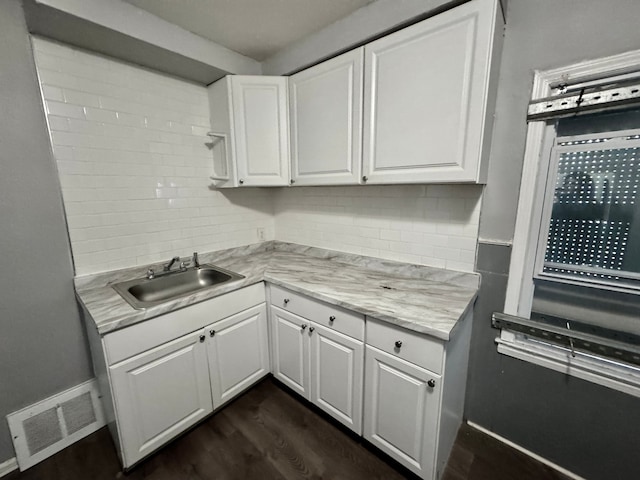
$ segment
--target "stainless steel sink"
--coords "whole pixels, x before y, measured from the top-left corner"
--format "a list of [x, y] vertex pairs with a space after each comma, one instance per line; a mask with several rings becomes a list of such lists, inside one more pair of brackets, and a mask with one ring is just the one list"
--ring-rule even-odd
[[137, 279], [116, 284], [112, 286], [130, 305], [137, 309], [143, 309], [185, 296], [235, 280], [244, 278], [244, 276], [210, 265], [204, 265], [198, 268], [190, 268], [184, 271], [178, 271], [150, 279]]

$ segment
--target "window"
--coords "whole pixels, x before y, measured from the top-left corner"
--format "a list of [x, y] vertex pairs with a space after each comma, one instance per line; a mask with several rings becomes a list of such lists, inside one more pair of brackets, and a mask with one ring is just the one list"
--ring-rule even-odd
[[[567, 136], [557, 136], [552, 149], [545, 193], [545, 204], [536, 261], [535, 277], [580, 285], [633, 291], [640, 289], [640, 131], [611, 131]], [[628, 117], [640, 121], [640, 111], [631, 111], [625, 114], [617, 113], [613, 115], [599, 114], [592, 116], [594, 123], [605, 124], [608, 117]], [[559, 134], [563, 131], [563, 122], [573, 122], [560, 120], [555, 128]], [[589, 124], [588, 119], [580, 119], [583, 126]]]
[[640, 50], [544, 72], [536, 72], [529, 118], [525, 156], [504, 312], [494, 313], [494, 324], [503, 329], [496, 341], [499, 352], [640, 397], [640, 220]]

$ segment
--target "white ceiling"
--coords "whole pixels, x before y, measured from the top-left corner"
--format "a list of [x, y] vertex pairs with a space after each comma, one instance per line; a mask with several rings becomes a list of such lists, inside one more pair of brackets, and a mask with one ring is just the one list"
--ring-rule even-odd
[[282, 49], [340, 19], [374, 0], [124, 0], [178, 26], [258, 61], [266, 59]]

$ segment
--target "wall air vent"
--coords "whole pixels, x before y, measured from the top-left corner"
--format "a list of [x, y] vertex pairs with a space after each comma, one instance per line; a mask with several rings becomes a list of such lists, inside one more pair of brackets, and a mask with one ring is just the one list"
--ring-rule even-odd
[[73, 388], [48, 398], [7, 416], [7, 420], [9, 425], [19, 467], [22, 471], [36, 464], [104, 426], [105, 422], [95, 380], [91, 380]]

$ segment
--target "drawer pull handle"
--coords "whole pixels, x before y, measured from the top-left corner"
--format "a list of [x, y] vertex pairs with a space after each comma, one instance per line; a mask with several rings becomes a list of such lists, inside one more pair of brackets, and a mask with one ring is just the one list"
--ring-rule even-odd
[[434, 388], [436, 385], [436, 381], [434, 379], [430, 379], [427, 383], [430, 388]]
[[304, 330], [308, 327], [307, 326], [306, 324], [302, 324], [301, 327], [302, 330]]
[[286, 298], [284, 300], [284, 304], [287, 305], [289, 303], [290, 299]]
[[311, 333], [315, 330], [315, 326], [314, 328], [313, 326], [309, 328], [309, 332]]
[[395, 348], [400, 349], [402, 346], [402, 341], [399, 340], [395, 342]]
[[205, 335], [200, 335], [199, 338], [199, 340], [201, 343], [205, 341], [206, 338]]
[[215, 334], [215, 330], [210, 330], [210, 332], [209, 332], [211, 337], [213, 337]]
[[329, 322], [334, 322], [336, 318], [335, 316], [330, 316], [329, 318]]

